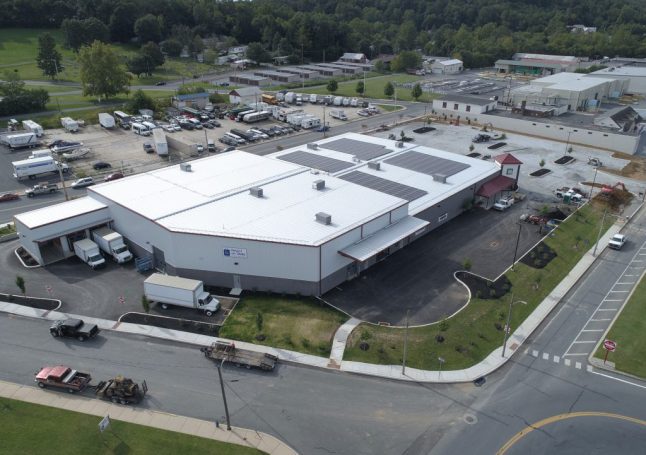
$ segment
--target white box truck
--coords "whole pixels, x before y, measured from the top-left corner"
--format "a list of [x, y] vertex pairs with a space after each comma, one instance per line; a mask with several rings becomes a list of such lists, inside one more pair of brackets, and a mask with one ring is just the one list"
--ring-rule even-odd
[[335, 98], [334, 96], [333, 103], [331, 103], [335, 106], [341, 106], [343, 101], [343, 97], [337, 96]]
[[71, 132], [77, 132], [79, 129], [79, 125], [77, 121], [69, 117], [65, 117], [61, 118], [61, 124], [66, 131]]
[[32, 152], [32, 154], [27, 158], [29, 159], [33, 159], [43, 157], [52, 157], [52, 151], [49, 149], [42, 149], [40, 150], [36, 150]]
[[330, 115], [333, 119], [334, 118], [345, 121], [349, 119], [347, 117], [343, 110], [332, 110], [330, 111]]
[[108, 113], [99, 113], [98, 116], [100, 125], [102, 128], [111, 129], [115, 127], [115, 120], [113, 116]]
[[28, 147], [34, 147], [39, 145], [39, 142], [35, 133], [31, 132], [26, 133], [12, 134], [1, 137], [3, 142], [12, 149], [16, 149]]
[[131, 260], [133, 256], [124, 242], [122, 235], [106, 227], [92, 231], [92, 238], [102, 251], [111, 256], [113, 260], [120, 264], [126, 263]]
[[156, 153], [160, 156], [168, 156], [168, 146], [166, 136], [162, 128], [156, 128], [152, 130], [153, 136], [154, 146]]
[[284, 101], [287, 103], [292, 104], [295, 102], [296, 98], [296, 94], [293, 92], [287, 92], [285, 95]]
[[105, 266], [105, 260], [101, 254], [98, 245], [90, 239], [83, 239], [73, 243], [73, 245], [75, 254], [84, 262], [91, 266], [94, 269], [100, 268]]
[[51, 172], [58, 173], [60, 168], [63, 173], [67, 173], [69, 169], [68, 165], [59, 162], [50, 156], [45, 156], [36, 158], [12, 162], [14, 170], [13, 174], [14, 178], [19, 179], [27, 177], [30, 179], [42, 174]]
[[43, 127], [37, 123], [31, 120], [23, 120], [22, 123], [23, 129], [29, 132], [30, 132], [34, 133], [37, 137], [41, 137], [44, 133]]
[[171, 305], [197, 309], [204, 312], [206, 316], [211, 316], [219, 309], [220, 305], [218, 300], [204, 290], [202, 281], [155, 273], [144, 281], [144, 294], [151, 302], [159, 302], [164, 310]]

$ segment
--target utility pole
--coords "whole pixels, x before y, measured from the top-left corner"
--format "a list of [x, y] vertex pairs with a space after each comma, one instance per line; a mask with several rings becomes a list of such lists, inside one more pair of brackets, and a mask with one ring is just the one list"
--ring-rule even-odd
[[598, 170], [598, 166], [595, 166], [595, 171], [592, 186], [590, 192], [590, 201], [592, 200], [593, 196], [593, 194], [596, 182], [597, 174]]
[[512, 312], [513, 300], [514, 295], [512, 291], [509, 306], [508, 316], [506, 325], [504, 328], [504, 337], [503, 346], [502, 357], [504, 358], [505, 356], [506, 346], [508, 334], [510, 333], [511, 329], [510, 325]]
[[226, 398], [224, 384], [221, 369], [223, 365], [225, 360], [223, 359], [219, 366], [217, 367], [221, 389], [223, 400], [225, 410], [225, 414], [227, 423], [227, 430], [231, 431], [230, 418]]
[[403, 357], [402, 368], [402, 375], [405, 375], [406, 360], [407, 352], [408, 337], [409, 323], [409, 311], [407, 308], [406, 317], [406, 325], [404, 343]]
[[56, 162], [62, 187], [66, 201], [69, 201], [69, 195], [68, 195], [62, 170], [62, 163], [58, 162]]
[[514, 253], [513, 262], [512, 260], [511, 270], [513, 271], [517, 256], [517, 252], [519, 244], [520, 237], [522, 228], [522, 226], [521, 224], [517, 222], [519, 228], [518, 230], [518, 234], [515, 248]]
[[593, 257], [596, 257], [596, 254], [598, 245], [603, 228], [604, 225], [607, 212], [607, 207], [605, 210], [604, 208], [604, 213], [602, 219], [599, 229], [598, 235], [593, 252]]

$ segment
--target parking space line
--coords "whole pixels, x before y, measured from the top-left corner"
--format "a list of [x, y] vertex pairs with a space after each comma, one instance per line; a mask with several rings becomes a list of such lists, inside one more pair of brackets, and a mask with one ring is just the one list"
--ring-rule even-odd
[[613, 320], [610, 318], [605, 318], [603, 319], [590, 319], [591, 322], [600, 322], [604, 321], [605, 322]]
[[533, 350], [532, 352], [532, 356], [537, 357], [538, 357], [539, 353], [537, 350]]
[[559, 363], [560, 361], [560, 357], [556, 355], [553, 356], [553, 360], [555, 363]]
[[573, 344], [585, 344], [596, 343], [596, 341], [574, 341]]
[[627, 282], [615, 283], [618, 285], [632, 285], [636, 283], [633, 281], [629, 282]]
[[571, 364], [571, 360], [569, 359], [564, 359], [564, 365], [569, 367]]
[[543, 353], [543, 357], [542, 355], [543, 360], [548, 360], [549, 356], [549, 354], [547, 353]]
[[582, 364], [580, 362], [576, 362], [575, 364], [575, 368], [580, 369], [581, 369]]
[[617, 311], [617, 309], [597, 309], [596, 311], [598, 312], [599, 311]]
[[581, 330], [581, 332], [602, 332], [605, 330], [603, 329], [583, 329], [585, 330]]
[[602, 302], [622, 302], [625, 300], [623, 299], [606, 299], [602, 300]]
[[630, 291], [626, 290], [619, 290], [621, 291], [613, 290], [608, 291], [611, 293], [627, 293]]
[[562, 357], [569, 356], [586, 356], [589, 354], [587, 353], [569, 353], [567, 354], [566, 354]]

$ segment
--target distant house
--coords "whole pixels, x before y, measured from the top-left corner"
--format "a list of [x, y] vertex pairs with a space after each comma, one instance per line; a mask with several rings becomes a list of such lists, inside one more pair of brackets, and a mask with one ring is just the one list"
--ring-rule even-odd
[[393, 60], [396, 56], [392, 54], [379, 54], [376, 58], [376, 60], [380, 60], [384, 65], [385, 69], [390, 69], [390, 65]]
[[205, 92], [200, 93], [180, 95], [174, 96], [172, 100], [173, 106], [180, 109], [186, 107], [193, 107], [204, 108], [209, 101], [209, 93]]
[[589, 27], [582, 24], [576, 24], [568, 27], [572, 33], [594, 33], [597, 31], [597, 27]]
[[368, 61], [367, 57], [362, 53], [344, 53], [342, 57], [338, 60], [342, 62], [353, 63], [367, 63]]
[[229, 92], [230, 104], [244, 104], [253, 103], [259, 101], [261, 96], [262, 92], [258, 87], [244, 87], [240, 88], [234, 89]]
[[228, 50], [228, 55], [231, 56], [236, 56], [240, 58], [242, 58], [246, 57], [246, 53], [249, 46], [243, 45], [239, 46], [230, 47]]
[[449, 59], [445, 60], [437, 61], [431, 63], [430, 67], [433, 74], [455, 74], [463, 71], [464, 67], [463, 62], [458, 59]]

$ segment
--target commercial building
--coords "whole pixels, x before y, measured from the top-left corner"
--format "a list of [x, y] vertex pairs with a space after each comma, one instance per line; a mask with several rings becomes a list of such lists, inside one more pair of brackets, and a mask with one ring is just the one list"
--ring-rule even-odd
[[309, 80], [318, 79], [321, 77], [320, 73], [312, 70], [308, 70], [295, 67], [286, 67], [282, 68], [276, 68], [276, 72], [285, 73], [297, 75], [299, 79], [304, 79]]
[[640, 124], [645, 120], [630, 106], [620, 106], [605, 112], [595, 117], [593, 121], [594, 125], [614, 130], [620, 132], [634, 132], [640, 129]]
[[478, 114], [486, 113], [494, 110], [497, 106], [497, 101], [480, 98], [461, 95], [456, 95], [448, 94], [433, 100], [432, 105], [434, 111], [442, 113]]
[[238, 151], [196, 160], [90, 187], [86, 197], [17, 215], [15, 221], [22, 246], [43, 265], [73, 256], [73, 241], [88, 237], [92, 229], [108, 226], [121, 233], [136, 256], [151, 258], [156, 268], [171, 274], [203, 280], [206, 284], [226, 287], [314, 295], [321, 295], [462, 213], [468, 201], [493, 198], [479, 195], [480, 187], [502, 175], [499, 164], [421, 146], [349, 133], [265, 156]]
[[288, 83], [297, 82], [301, 80], [299, 75], [283, 72], [267, 70], [257, 70], [252, 73], [256, 76], [265, 77], [270, 79], [276, 82], [283, 83]]
[[340, 62], [355, 63], [367, 63], [368, 61], [367, 57], [362, 53], [344, 53], [339, 59]]
[[272, 80], [268, 77], [260, 76], [248, 73], [240, 73], [233, 75], [229, 76], [229, 82], [233, 84], [240, 84], [254, 86], [264, 86], [272, 84]]
[[234, 89], [229, 92], [230, 104], [242, 104], [257, 103], [261, 98], [262, 91], [257, 87], [243, 87]]
[[323, 77], [334, 77], [342, 75], [343, 73], [342, 69], [338, 68], [334, 68], [326, 67], [315, 65], [302, 65], [297, 68], [318, 72]]
[[626, 88], [626, 93], [641, 94], [646, 94], [646, 65], [634, 63], [635, 64], [607, 68], [591, 73], [587, 76], [596, 77], [619, 79], [628, 81], [628, 85]]
[[204, 108], [209, 101], [209, 93], [204, 92], [198, 93], [181, 95], [177, 95], [172, 98], [172, 102], [173, 106], [179, 109], [186, 107]]
[[540, 54], [518, 53], [513, 55], [511, 60], [501, 59], [495, 62], [495, 67], [498, 73], [520, 74], [537, 76], [554, 74], [562, 72], [571, 72], [581, 67], [582, 59], [572, 56], [563, 56]]
[[360, 73], [364, 70], [360, 67], [354, 66], [341, 64], [331, 63], [317, 63], [316, 66], [319, 67], [335, 69], [340, 70], [344, 74], [348, 74], [352, 75]]
[[463, 62], [457, 59], [448, 59], [446, 60], [437, 60], [431, 63], [430, 66], [431, 72], [434, 74], [455, 74], [463, 71], [464, 67]]

